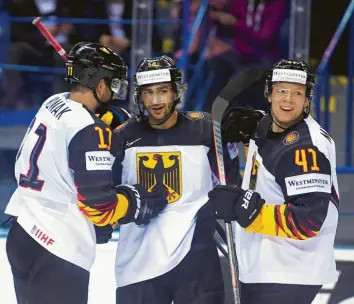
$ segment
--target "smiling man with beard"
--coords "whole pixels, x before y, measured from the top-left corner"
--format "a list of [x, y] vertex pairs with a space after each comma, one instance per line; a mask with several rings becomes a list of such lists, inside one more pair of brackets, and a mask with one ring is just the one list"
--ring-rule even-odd
[[334, 141], [309, 114], [315, 83], [314, 75], [303, 61], [281, 60], [274, 65], [267, 75], [265, 94], [271, 106], [271, 114], [265, 116], [246, 135], [244, 130], [238, 130], [250, 120], [254, 121], [256, 111], [245, 114], [244, 109], [236, 109], [228, 115], [223, 123], [223, 136], [229, 140], [240, 141], [249, 146], [242, 187], [228, 186], [218, 186], [208, 194], [217, 218], [234, 221], [234, 236], [239, 266], [239, 278], [241, 282], [241, 290], [242, 304], [268, 304], [293, 303], [310, 304], [320, 290], [322, 285], [335, 282], [337, 278], [334, 254], [334, 242], [338, 220], [339, 195], [336, 172], [336, 157]]
[[[125, 224], [120, 227], [120, 236], [116, 260], [117, 304], [171, 304], [218, 304], [223, 303], [224, 294], [223, 279], [214, 234], [216, 224], [207, 195], [217, 181], [216, 172], [216, 154], [214, 148], [212, 124], [209, 114], [201, 112], [181, 112], [176, 110], [176, 106], [182, 99], [186, 89], [181, 83], [182, 75], [172, 59], [166, 56], [154, 58], [146, 58], [139, 64], [135, 78], [135, 100], [140, 112], [139, 118], [132, 118], [124, 125], [117, 128], [115, 132], [120, 144], [112, 149], [116, 158], [113, 167], [113, 174], [116, 179], [116, 184], [133, 184], [137, 183], [150, 192], [158, 190], [164, 191], [169, 205], [153, 220], [145, 226]], [[225, 149], [225, 161], [229, 180], [236, 184], [240, 182], [239, 165], [236, 145], [229, 144], [229, 149]]]

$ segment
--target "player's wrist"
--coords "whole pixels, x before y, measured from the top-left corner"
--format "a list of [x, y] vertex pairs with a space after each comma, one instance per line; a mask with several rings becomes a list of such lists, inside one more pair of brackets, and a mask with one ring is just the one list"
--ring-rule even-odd
[[119, 222], [120, 224], [124, 224], [132, 222], [137, 216], [137, 212], [140, 207], [140, 194], [138, 190], [133, 186], [129, 185], [120, 185], [115, 188], [118, 198], [121, 199], [122, 204], [125, 211], [124, 215], [120, 217]]
[[115, 208], [115, 210], [114, 215], [110, 221], [110, 224], [113, 225], [118, 221], [119, 221], [127, 215], [129, 207], [129, 200], [126, 195], [117, 193], [118, 202]]

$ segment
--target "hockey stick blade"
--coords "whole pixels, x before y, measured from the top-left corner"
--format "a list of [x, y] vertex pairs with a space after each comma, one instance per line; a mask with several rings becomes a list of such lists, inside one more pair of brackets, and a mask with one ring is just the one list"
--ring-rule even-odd
[[224, 87], [220, 93], [213, 102], [211, 115], [212, 117], [214, 136], [215, 145], [219, 175], [219, 180], [221, 185], [225, 185], [226, 181], [224, 165], [223, 160], [223, 151], [222, 142], [221, 125], [222, 119], [225, 111], [231, 102], [235, 98], [242, 93], [253, 84], [261, 79], [263, 75], [263, 71], [259, 66], [253, 67], [243, 71], [234, 78]]

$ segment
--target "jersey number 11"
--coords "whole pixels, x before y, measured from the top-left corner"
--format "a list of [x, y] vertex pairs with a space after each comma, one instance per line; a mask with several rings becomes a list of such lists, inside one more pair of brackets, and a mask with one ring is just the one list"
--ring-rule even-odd
[[[30, 156], [30, 161], [29, 168], [26, 174], [20, 174], [19, 183], [20, 186], [23, 187], [33, 189], [31, 190], [41, 191], [44, 184], [43, 180], [38, 179], [39, 172], [38, 163], [38, 159], [42, 151], [44, 145], [46, 141], [47, 129], [46, 125], [40, 124], [36, 129], [35, 133], [38, 137]], [[18, 159], [21, 153], [22, 147], [21, 147], [17, 157]], [[30, 127], [29, 131], [33, 128], [34, 120]]]

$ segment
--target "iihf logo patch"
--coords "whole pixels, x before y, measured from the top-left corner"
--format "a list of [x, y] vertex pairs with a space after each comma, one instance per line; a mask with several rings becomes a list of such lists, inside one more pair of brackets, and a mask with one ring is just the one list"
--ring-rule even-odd
[[31, 230], [32, 235], [37, 229], [37, 226], [35, 225], [34, 225]]
[[299, 139], [299, 133], [297, 131], [293, 131], [286, 135], [286, 136], [283, 141], [284, 146], [285, 145], [288, 145], [296, 143]]

